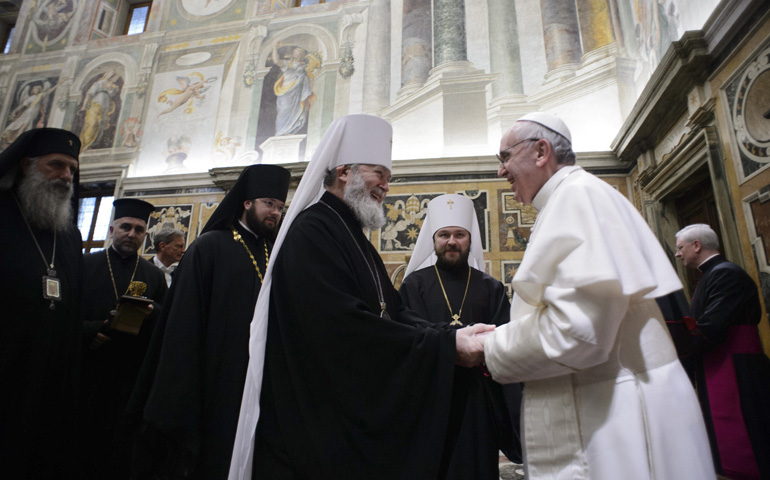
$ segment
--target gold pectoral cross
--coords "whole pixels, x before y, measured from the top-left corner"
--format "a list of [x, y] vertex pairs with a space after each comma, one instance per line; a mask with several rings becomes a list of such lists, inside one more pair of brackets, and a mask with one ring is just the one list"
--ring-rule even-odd
[[450, 324], [450, 326], [459, 325], [459, 326], [463, 326], [462, 322], [460, 320], [460, 316], [459, 314], [455, 314], [451, 316], [453, 320]]

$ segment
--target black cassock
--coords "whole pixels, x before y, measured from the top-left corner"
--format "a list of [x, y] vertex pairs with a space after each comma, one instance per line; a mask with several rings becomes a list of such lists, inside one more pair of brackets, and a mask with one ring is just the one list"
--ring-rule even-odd
[[770, 478], [770, 431], [770, 361], [762, 349], [757, 327], [762, 315], [757, 287], [752, 278], [740, 267], [718, 255], [703, 263], [698, 269], [703, 273], [693, 295], [691, 311], [696, 327], [682, 346], [681, 340], [677, 347], [693, 365], [696, 386], [712, 448], [717, 472], [731, 478], [747, 474], [758, 469], [763, 479]]
[[[457, 366], [455, 370], [454, 388], [451, 397], [452, 405], [449, 432], [445, 446], [441, 478], [462, 480], [483, 479], [498, 479], [499, 450], [503, 451], [511, 460], [521, 463], [521, 453], [518, 426], [521, 391], [520, 384], [502, 386], [483, 374], [480, 368], [469, 369]], [[510, 306], [504, 286], [496, 279], [476, 269], [471, 268], [471, 277], [468, 283], [468, 270], [451, 271], [438, 267], [442, 281], [455, 315], [462, 304], [462, 314], [460, 320], [465, 326], [477, 323], [484, 323], [500, 325], [509, 321]], [[420, 316], [440, 325], [447, 325], [452, 319], [434, 265], [414, 272], [404, 279], [399, 292], [405, 304]], [[469, 288], [463, 305], [462, 300], [465, 295], [466, 284]]]
[[[248, 253], [242, 244], [234, 239], [232, 230], [207, 231], [193, 242], [175, 271], [174, 279], [132, 400], [132, 409], [145, 412], [140, 447], [144, 451], [134, 466], [134, 478], [149, 478], [163, 471], [171, 475], [186, 471], [191, 472], [194, 478], [212, 480], [227, 479], [249, 357], [249, 332], [261, 281]], [[236, 222], [236, 227], [258, 264], [263, 276], [265, 271], [265, 240], [257, 238]]]
[[[82, 282], [82, 245], [79, 231], [73, 227], [66, 232], [57, 233], [54, 266], [61, 290], [61, 301], [55, 302], [55, 310], [50, 309], [50, 301], [43, 298], [43, 278], [47, 269], [15, 202], [8, 192], [0, 192], [0, 217], [3, 223], [0, 233], [0, 349], [0, 478], [62, 479], [71, 477], [74, 420], [80, 353], [80, 301]], [[34, 229], [35, 235], [47, 262], [51, 261], [54, 232]]]
[[[320, 202], [306, 209], [293, 223], [276, 258], [273, 272], [264, 376], [254, 461], [254, 478], [276, 479], [430, 479], [438, 475], [447, 424], [456, 352], [453, 331], [438, 329], [405, 310], [374, 247], [366, 238], [352, 212], [340, 199], [326, 192]], [[389, 318], [382, 317], [376, 282], [380, 283]]]
[[[163, 273], [149, 261], [135, 255], [123, 259], [111, 246], [106, 250], [84, 256], [83, 339], [83, 369], [78, 420], [81, 437], [81, 462], [84, 478], [127, 478], [131, 446], [131, 433], [126, 417], [126, 407], [147, 349], [167, 288]], [[137, 336], [117, 332], [108, 334], [112, 339], [93, 351], [89, 346], [116, 305], [115, 287], [119, 296], [126, 293], [135, 268], [134, 281], [144, 282], [147, 286], [143, 295], [153, 300], [153, 311], [145, 320]], [[114, 288], [107, 262], [108, 253], [115, 282]]]

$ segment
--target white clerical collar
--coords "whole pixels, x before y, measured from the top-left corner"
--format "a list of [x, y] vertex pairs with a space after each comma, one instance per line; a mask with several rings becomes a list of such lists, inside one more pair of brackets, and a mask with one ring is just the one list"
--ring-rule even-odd
[[707, 262], [718, 255], [719, 255], [719, 253], [715, 253], [707, 258], [702, 262], [698, 265], [697, 269], [700, 271], [702, 266]]
[[539, 212], [544, 208], [549, 198], [561, 182], [570, 174], [578, 170], [582, 170], [582, 167], [575, 165], [571, 165], [560, 169], [549, 178], [541, 188], [532, 201], [532, 206]]

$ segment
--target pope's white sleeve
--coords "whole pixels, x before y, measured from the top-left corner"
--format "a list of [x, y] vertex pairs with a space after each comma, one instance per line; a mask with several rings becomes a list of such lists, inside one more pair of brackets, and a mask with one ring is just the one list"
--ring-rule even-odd
[[614, 345], [619, 326], [625, 315], [629, 304], [629, 298], [623, 294], [618, 282], [607, 281], [574, 288], [545, 287], [542, 299], [537, 305], [528, 304], [516, 295], [513, 300], [510, 323], [499, 327], [485, 339], [485, 362], [493, 378], [500, 383], [511, 383], [552, 377], [572, 373], [605, 362]]

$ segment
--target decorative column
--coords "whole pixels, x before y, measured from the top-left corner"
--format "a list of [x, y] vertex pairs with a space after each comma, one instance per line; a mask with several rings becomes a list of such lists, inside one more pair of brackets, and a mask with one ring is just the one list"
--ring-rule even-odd
[[434, 57], [436, 67], [450, 62], [467, 61], [467, 54], [464, 0], [434, 0], [434, 43], [433, 47]]
[[561, 78], [574, 76], [575, 71], [579, 65], [582, 54], [576, 8], [574, 2], [564, 2], [560, 0], [541, 0], [541, 11], [543, 23], [547, 66], [549, 71], [545, 74], [546, 81], [557, 80]]
[[523, 95], [523, 79], [521, 63], [521, 56], [519, 44], [515, 3], [508, 0], [488, 0], [489, 45], [495, 47], [490, 49], [490, 57], [491, 71], [499, 76], [492, 84], [492, 98], [510, 95]]
[[615, 36], [613, 30], [610, 8], [606, 0], [576, 0], [577, 12], [583, 51], [583, 63], [588, 63], [603, 58], [612, 53], [612, 47], [615, 43]]
[[399, 92], [399, 97], [416, 90], [424, 84], [432, 67], [431, 28], [431, 5], [430, 0], [404, 0], [403, 7], [401, 88]]
[[365, 52], [363, 92], [363, 113], [370, 114], [378, 114], [390, 104], [390, 66], [391, 50], [390, 45], [391, 23], [390, 0], [373, 0], [369, 7]]
[[521, 116], [536, 109], [536, 106], [528, 105], [524, 93], [524, 86], [516, 9], [515, 2], [508, 0], [488, 0], [489, 45], [495, 47], [490, 49], [490, 59], [491, 73], [496, 74], [497, 78], [492, 83], [492, 100], [489, 105], [488, 113], [490, 132], [491, 137], [498, 138]]
[[[409, 91], [406, 86], [402, 87], [393, 105], [382, 112], [394, 124], [394, 157], [437, 156], [446, 157], [476, 155], [488, 147], [488, 131], [486, 89], [494, 76], [474, 67], [467, 59], [467, 51], [465, 27], [466, 22], [464, 0], [433, 0], [433, 35], [435, 67], [431, 69], [426, 80]], [[406, 139], [417, 124], [424, 125], [423, 129], [425, 141], [416, 146], [399, 141], [402, 135]], [[404, 0], [406, 13], [408, 4], [413, 7], [418, 0]], [[432, 118], [427, 126], [424, 119], [427, 111]], [[425, 4], [419, 0], [420, 7]]]

